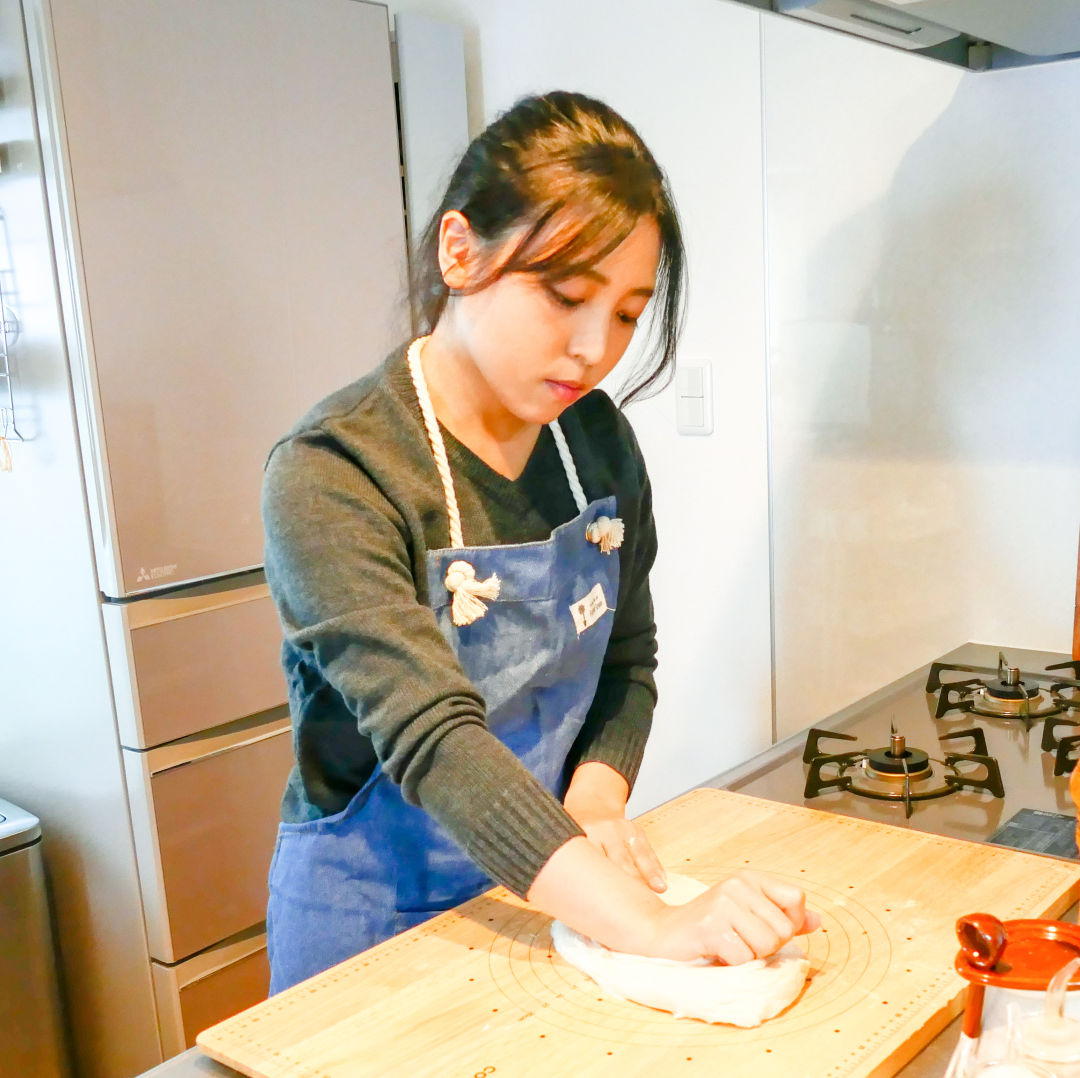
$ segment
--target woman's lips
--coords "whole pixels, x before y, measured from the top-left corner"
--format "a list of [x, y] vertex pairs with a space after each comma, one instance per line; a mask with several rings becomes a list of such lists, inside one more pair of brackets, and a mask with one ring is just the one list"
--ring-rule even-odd
[[573, 382], [566, 382], [551, 380], [545, 380], [546, 384], [558, 400], [571, 403], [583, 395], [585, 387], [579, 383]]

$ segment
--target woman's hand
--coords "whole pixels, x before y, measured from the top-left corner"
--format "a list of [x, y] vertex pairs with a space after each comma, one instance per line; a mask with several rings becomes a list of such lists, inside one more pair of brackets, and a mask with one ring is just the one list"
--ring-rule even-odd
[[526, 896], [536, 907], [612, 949], [634, 954], [687, 961], [702, 959], [734, 964], [769, 955], [796, 935], [811, 932], [821, 924], [819, 916], [805, 908], [805, 897], [800, 888], [762, 873], [746, 871], [720, 883], [685, 905], [668, 906], [636, 875], [620, 870], [588, 837], [577, 836], [559, 847], [536, 877]]
[[626, 780], [609, 766], [598, 762], [587, 762], [576, 769], [564, 800], [564, 806], [588, 837], [613, 863], [633, 877], [643, 879], [654, 891], [661, 892], [667, 887], [664, 871], [645, 834], [639, 826], [624, 816], [629, 789]]
[[648, 952], [659, 957], [688, 960], [706, 957], [728, 964], [737, 964], [772, 954], [796, 935], [808, 933], [820, 926], [820, 916], [805, 909], [805, 896], [799, 888], [763, 873], [744, 871], [714, 886], [695, 900], [680, 906], [667, 906], [655, 913], [656, 934]]

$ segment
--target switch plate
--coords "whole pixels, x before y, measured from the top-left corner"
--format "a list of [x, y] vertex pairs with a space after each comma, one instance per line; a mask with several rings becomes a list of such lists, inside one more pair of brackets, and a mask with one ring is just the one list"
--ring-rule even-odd
[[712, 433], [711, 367], [707, 365], [678, 366], [676, 374], [676, 409], [677, 429], [680, 434], [695, 435], [707, 435]]

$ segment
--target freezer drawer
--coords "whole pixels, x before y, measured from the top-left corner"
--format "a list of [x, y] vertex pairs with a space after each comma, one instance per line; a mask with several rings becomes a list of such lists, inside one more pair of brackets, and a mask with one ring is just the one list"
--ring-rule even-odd
[[261, 571], [136, 602], [103, 604], [121, 743], [128, 748], [149, 748], [282, 705], [288, 693], [280, 665], [281, 627]]
[[124, 755], [150, 953], [158, 961], [175, 963], [263, 920], [265, 916], [268, 868], [275, 843], [282, 792], [293, 761], [289, 719], [283, 709], [201, 736], [143, 752], [125, 750]]
[[257, 927], [173, 966], [151, 962], [163, 1054], [168, 1058], [192, 1047], [198, 1032], [267, 998], [270, 974], [264, 931]]

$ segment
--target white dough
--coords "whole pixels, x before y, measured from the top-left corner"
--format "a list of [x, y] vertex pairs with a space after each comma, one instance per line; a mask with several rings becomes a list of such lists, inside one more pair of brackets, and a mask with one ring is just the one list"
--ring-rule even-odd
[[[556, 921], [550, 928], [554, 945], [563, 958], [615, 996], [684, 1017], [745, 1027], [757, 1026], [786, 1008], [801, 993], [809, 968], [809, 961], [801, 946], [790, 941], [770, 957], [726, 967], [701, 960], [685, 962], [646, 957], [614, 951]], [[707, 886], [686, 876], [668, 875], [668, 889], [661, 896], [669, 905], [682, 905], [708, 890]]]

